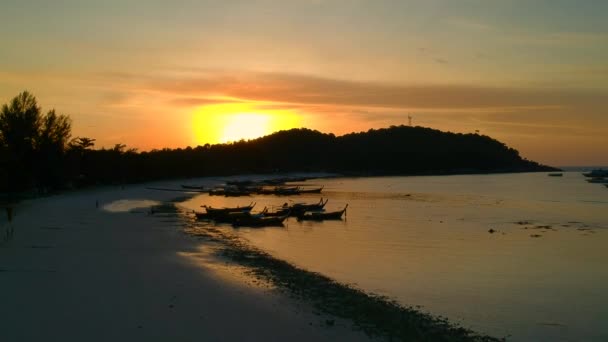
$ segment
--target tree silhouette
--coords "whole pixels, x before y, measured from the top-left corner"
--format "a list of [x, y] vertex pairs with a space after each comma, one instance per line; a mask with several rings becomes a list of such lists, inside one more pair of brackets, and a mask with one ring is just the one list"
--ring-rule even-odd
[[40, 119], [39, 132], [35, 147], [36, 151], [37, 177], [38, 187], [43, 188], [50, 186], [56, 187], [60, 186], [65, 182], [66, 176], [64, 172], [64, 161], [65, 151], [68, 146], [68, 141], [71, 135], [71, 121], [69, 117], [56, 114], [55, 110], [51, 110], [44, 116]]
[[92, 148], [95, 144], [96, 139], [94, 139], [86, 137], [77, 137], [71, 140], [69, 144], [69, 148], [75, 150], [79, 150], [83, 151]]
[[397, 126], [344, 135], [339, 137], [304, 128], [278, 132], [258, 139], [231, 143], [172, 149], [165, 149], [140, 152], [123, 144], [117, 144], [108, 149], [93, 150], [95, 138], [78, 137], [70, 141], [71, 122], [68, 116], [56, 114], [53, 109], [43, 116], [35, 98], [29, 92], [23, 92], [2, 107], [0, 114], [0, 172], [2, 189], [27, 189], [37, 184], [39, 188], [57, 188], [70, 184], [78, 186], [103, 183], [113, 184], [183, 177], [215, 176], [247, 173], [304, 172], [326, 171], [352, 175], [399, 175], [547, 171], [555, 169], [522, 158], [517, 151], [494, 139], [478, 133], [472, 134], [451, 133], [423, 127]]
[[8, 181], [4, 185], [11, 190], [21, 189], [35, 185], [43, 187], [59, 184], [63, 182], [63, 165], [65, 152], [71, 133], [71, 119], [67, 116], [58, 114], [53, 110], [41, 116], [41, 109], [38, 105], [36, 99], [31, 93], [24, 91], [11, 100], [8, 104], [3, 105], [0, 114], [0, 139], [3, 151], [3, 166]]
[[14, 98], [7, 104], [3, 105], [0, 114], [0, 138], [5, 151], [5, 164], [7, 176], [11, 181], [7, 184], [15, 188], [21, 188], [31, 181], [33, 169], [35, 142], [38, 134], [38, 130], [40, 123], [40, 108], [37, 104], [35, 97], [28, 92], [24, 91]]

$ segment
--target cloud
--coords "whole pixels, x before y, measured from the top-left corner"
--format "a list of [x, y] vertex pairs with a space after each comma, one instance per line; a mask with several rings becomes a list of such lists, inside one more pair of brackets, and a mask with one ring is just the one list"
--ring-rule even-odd
[[200, 106], [218, 104], [244, 102], [237, 99], [215, 98], [186, 97], [177, 97], [170, 100], [169, 99], [169, 103], [178, 106], [184, 106], [188, 107], [195, 106]]
[[608, 95], [605, 91], [539, 87], [500, 87], [477, 85], [411, 85], [332, 79], [305, 75], [282, 73], [261, 73], [245, 72], [233, 74], [239, 76], [218, 75], [210, 74], [184, 79], [168, 79], [158, 78], [146, 85], [149, 91], [166, 93], [176, 97], [189, 96], [194, 98], [219, 97], [226, 97], [248, 101], [310, 106], [376, 107], [380, 108], [445, 110], [500, 110], [562, 107], [583, 108], [597, 107], [603, 105]]

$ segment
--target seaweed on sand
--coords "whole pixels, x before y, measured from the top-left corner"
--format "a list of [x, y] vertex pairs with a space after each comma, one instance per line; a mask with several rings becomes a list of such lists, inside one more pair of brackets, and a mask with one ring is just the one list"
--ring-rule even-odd
[[387, 338], [388, 340], [405, 341], [501, 341], [501, 339], [478, 334], [468, 329], [453, 324], [441, 317], [436, 317], [411, 307], [406, 307], [389, 298], [366, 292], [352, 286], [340, 283], [324, 275], [297, 267], [283, 260], [278, 259], [250, 245], [232, 234], [213, 227], [193, 225], [185, 230], [189, 234], [217, 243], [217, 253], [242, 266], [246, 267], [252, 275], [269, 282], [279, 289], [294, 297], [311, 303], [317, 311], [352, 321], [355, 326], [370, 336]]

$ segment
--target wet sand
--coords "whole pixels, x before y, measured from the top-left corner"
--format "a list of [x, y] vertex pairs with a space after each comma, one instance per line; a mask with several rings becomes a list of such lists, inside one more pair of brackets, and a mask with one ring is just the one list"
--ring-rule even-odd
[[0, 317], [3, 341], [120, 341], [192, 341], [259, 340], [278, 341], [369, 340], [363, 333], [352, 330], [346, 321], [330, 326], [322, 324], [332, 317], [320, 316], [307, 306], [279, 293], [227, 279], [195, 259], [204, 260], [207, 254], [199, 242], [185, 235], [169, 215], [166, 219], [147, 213], [148, 208], [124, 212], [107, 210], [103, 207], [118, 200], [143, 199], [164, 202], [180, 194], [145, 189], [146, 185], [88, 190], [25, 201], [18, 205], [13, 223], [15, 234], [12, 240], [0, 244], [0, 290], [1, 294]]

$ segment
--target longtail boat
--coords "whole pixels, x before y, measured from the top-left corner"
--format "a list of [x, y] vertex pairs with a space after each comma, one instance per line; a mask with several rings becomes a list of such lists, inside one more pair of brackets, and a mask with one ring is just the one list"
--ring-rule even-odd
[[239, 217], [232, 222], [235, 227], [240, 227], [244, 226], [249, 227], [254, 227], [277, 226], [282, 226], [284, 221], [289, 217], [289, 212], [287, 215], [272, 217], [267, 217], [263, 215], [261, 216], [254, 216], [254, 215]]
[[195, 211], [194, 213], [197, 219], [204, 220], [209, 220], [213, 218], [213, 216], [206, 212], [197, 212]]
[[208, 211], [203, 213], [199, 212], [195, 212], [197, 219], [213, 220], [219, 223], [231, 223], [235, 222], [238, 218], [255, 217], [260, 217], [265, 216], [268, 208], [264, 208], [261, 212], [253, 213], [249, 210], [241, 211], [221, 211], [223, 210], [215, 211], [214, 212], [213, 208], [211, 212]]
[[259, 187], [255, 192], [260, 195], [269, 195], [274, 194], [274, 189], [263, 187]]
[[230, 208], [230, 207], [219, 208], [215, 208], [208, 206], [204, 205], [200, 207], [202, 207], [206, 209], [207, 213], [213, 215], [218, 214], [218, 215], [230, 213], [246, 212], [250, 212], [256, 204], [256, 203], [253, 202], [249, 204], [249, 205], [241, 207], [239, 206]]
[[223, 188], [214, 188], [209, 190], [209, 195], [212, 196], [221, 196], [225, 195], [225, 189]]
[[590, 172], [582, 174], [586, 177], [608, 177], [608, 170], [600, 169], [595, 169]]
[[300, 188], [296, 186], [297, 187], [276, 187], [273, 192], [273, 194], [278, 195], [299, 195], [301, 192]]
[[299, 189], [299, 193], [321, 193], [324, 187], [323, 186], [319, 188], [305, 189]]
[[324, 201], [323, 202], [323, 198], [321, 198], [319, 202], [314, 204], [298, 203], [294, 204], [290, 207], [291, 209], [292, 216], [297, 216], [302, 214], [308, 211], [320, 211], [324, 208], [328, 201], [328, 199]]
[[318, 221], [325, 220], [338, 220], [342, 219], [342, 217], [346, 212], [348, 204], [343, 209], [339, 211], [329, 212], [306, 212], [298, 216], [298, 220], [314, 220]]
[[271, 212], [267, 210], [264, 212], [264, 216], [269, 217], [274, 217], [288, 215], [291, 209], [288, 207], [281, 207], [275, 211]]
[[193, 190], [204, 190], [204, 186], [188, 185], [182, 185], [180, 186], [184, 189]]
[[252, 192], [248, 190], [240, 189], [225, 189], [224, 192], [224, 196], [229, 197], [235, 197], [246, 196], [250, 196]]

